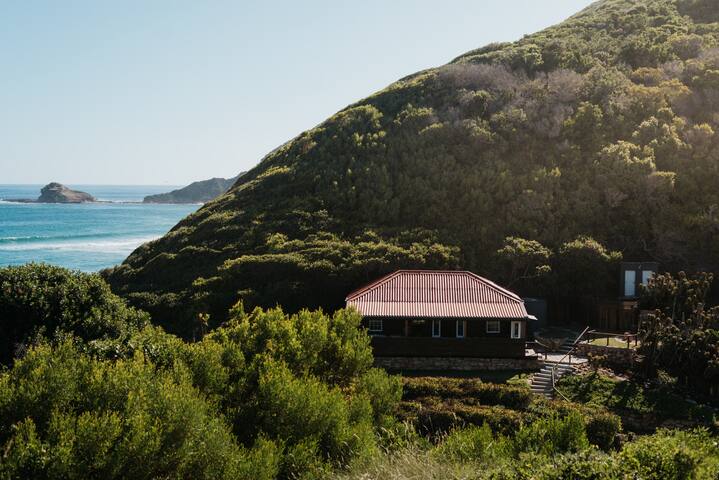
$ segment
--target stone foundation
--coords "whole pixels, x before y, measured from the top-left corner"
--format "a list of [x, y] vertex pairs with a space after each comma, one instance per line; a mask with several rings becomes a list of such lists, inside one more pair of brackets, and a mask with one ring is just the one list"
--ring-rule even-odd
[[375, 357], [375, 366], [392, 371], [432, 370], [477, 371], [522, 370], [536, 370], [541, 368], [542, 362], [536, 357], [512, 358], [478, 358], [456, 357]]

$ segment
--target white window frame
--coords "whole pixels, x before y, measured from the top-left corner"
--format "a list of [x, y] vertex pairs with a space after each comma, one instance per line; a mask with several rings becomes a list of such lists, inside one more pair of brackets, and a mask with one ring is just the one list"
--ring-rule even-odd
[[[491, 334], [497, 334], [501, 332], [501, 325], [499, 320], [487, 320], [486, 325], [486, 333]], [[490, 325], [493, 325], [496, 324], [496, 330], [494, 329], [490, 329]]]
[[[370, 318], [368, 321], [368, 332], [371, 333], [382, 333], [383, 331], [383, 319], [379, 318]], [[379, 328], [376, 327], [379, 326]]]
[[[466, 321], [462, 320], [456, 320], [456, 338], [465, 338], [466, 334]], [[461, 329], [462, 331], [460, 335], [460, 324], [461, 325]]]
[[[522, 337], [522, 331], [521, 322], [519, 321], [512, 321], [510, 327], [510, 335], [512, 339], [521, 339]], [[516, 333], [516, 337], [515, 334], [515, 327], [517, 327]]]
[[[441, 337], [441, 320], [437, 319], [433, 319], [432, 322], [432, 336], [433, 338], [437, 338]], [[435, 333], [435, 324], [438, 328], [437, 333]]]

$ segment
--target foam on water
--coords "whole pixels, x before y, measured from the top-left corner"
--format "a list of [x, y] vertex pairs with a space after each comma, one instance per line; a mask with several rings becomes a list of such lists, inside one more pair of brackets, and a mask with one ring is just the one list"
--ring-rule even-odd
[[[98, 198], [108, 199], [112, 203], [76, 204], [37, 204], [0, 201], [0, 265], [13, 265], [31, 262], [44, 262], [87, 271], [94, 271], [118, 264], [137, 247], [146, 242], [160, 237], [184, 217], [197, 209], [198, 205], [162, 205], [137, 203], [146, 195], [168, 191], [173, 187], [99, 186], [69, 186], [87, 192]], [[35, 198], [41, 186], [14, 186], [0, 185], [0, 198]]]
[[0, 244], [0, 251], [17, 252], [24, 251], [63, 250], [68, 251], [85, 252], [125, 253], [128, 254], [143, 243], [159, 238], [157, 235], [152, 237], [132, 238], [116, 241], [76, 242], [72, 241], [61, 243], [46, 243], [42, 242], [34, 243]]

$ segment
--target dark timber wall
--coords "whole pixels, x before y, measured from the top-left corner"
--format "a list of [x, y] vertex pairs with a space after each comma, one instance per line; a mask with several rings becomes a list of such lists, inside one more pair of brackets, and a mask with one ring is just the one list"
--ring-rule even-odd
[[443, 338], [421, 337], [395, 337], [373, 336], [371, 342], [375, 357], [456, 357], [495, 358], [520, 358], [525, 356], [525, 339], [497, 338]]

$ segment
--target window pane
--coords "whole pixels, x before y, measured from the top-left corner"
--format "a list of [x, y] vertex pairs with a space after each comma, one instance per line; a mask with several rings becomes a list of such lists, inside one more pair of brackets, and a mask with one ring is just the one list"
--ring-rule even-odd
[[383, 330], [383, 323], [382, 319], [370, 319], [368, 323], [368, 330], [371, 332], [382, 332]]
[[654, 272], [650, 270], [644, 270], [646, 271], [642, 271], [642, 284], [647, 285], [649, 280], [654, 274]]
[[441, 321], [439, 320], [433, 320], [432, 323], [432, 333], [433, 337], [440, 337], [441, 335]]
[[521, 338], [521, 326], [520, 322], [512, 322], [512, 329], [511, 338]]
[[500, 331], [500, 325], [499, 321], [494, 320], [492, 321], [487, 321], [486, 328], [487, 333], [499, 333]]
[[456, 336], [460, 338], [464, 337], [464, 321], [460, 320], [456, 320]]
[[636, 272], [633, 270], [626, 270], [624, 277], [624, 297], [631, 297], [635, 296], [636, 280]]

